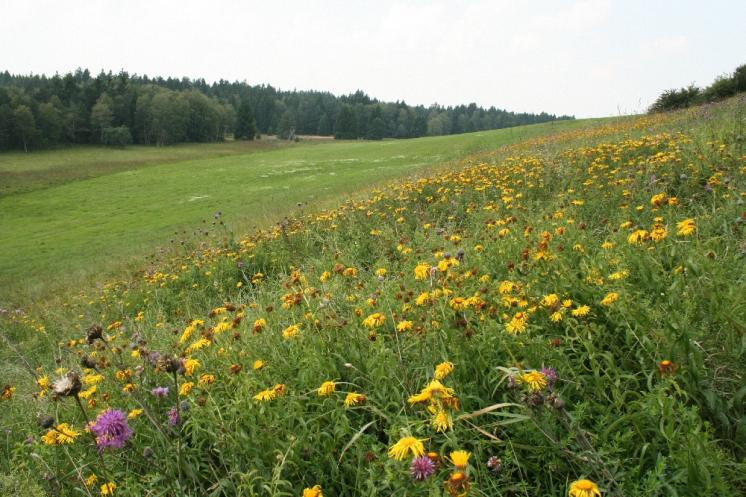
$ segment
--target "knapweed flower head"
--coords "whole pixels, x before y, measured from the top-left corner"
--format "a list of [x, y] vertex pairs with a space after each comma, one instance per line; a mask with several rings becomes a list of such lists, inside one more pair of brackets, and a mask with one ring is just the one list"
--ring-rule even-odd
[[400, 461], [405, 459], [410, 454], [415, 457], [421, 456], [425, 453], [424, 446], [421, 440], [411, 436], [407, 436], [402, 438], [389, 448], [388, 454], [392, 458]]
[[582, 480], [577, 480], [571, 483], [569, 489], [568, 493], [568, 497], [601, 497], [601, 494], [596, 484], [590, 480], [584, 479], [580, 479]]
[[94, 434], [99, 451], [107, 447], [116, 448], [122, 448], [125, 442], [132, 437], [133, 433], [132, 429], [128, 426], [127, 414], [119, 410], [112, 409], [108, 409], [98, 415], [96, 420], [90, 427], [90, 431]]
[[545, 378], [547, 382], [547, 388], [551, 390], [558, 377], [557, 373], [555, 369], [550, 367], [544, 367], [539, 371]]
[[153, 395], [157, 398], [164, 398], [168, 395], [169, 391], [169, 387], [156, 387], [151, 390], [152, 395]]
[[435, 471], [435, 464], [427, 455], [423, 455], [414, 458], [410, 465], [410, 476], [417, 481], [423, 481], [430, 477]]
[[167, 412], [168, 424], [171, 426], [175, 426], [179, 424], [181, 420], [180, 417], [179, 412], [176, 406], [174, 406]]

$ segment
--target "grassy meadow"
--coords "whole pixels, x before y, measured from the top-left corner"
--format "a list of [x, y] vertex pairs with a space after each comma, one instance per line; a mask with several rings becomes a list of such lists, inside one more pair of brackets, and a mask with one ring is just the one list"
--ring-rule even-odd
[[210, 222], [217, 211], [236, 233], [247, 232], [255, 226], [264, 227], [300, 210], [297, 204], [334, 205], [340, 198], [379, 183], [460, 158], [468, 154], [558, 130], [587, 125], [579, 122], [567, 121], [517, 128], [432, 138], [375, 142], [350, 141], [336, 142], [313, 140], [293, 144], [279, 141], [231, 142], [220, 144], [182, 145], [161, 148], [136, 146], [121, 150], [90, 147], [45, 152], [0, 154], [0, 176], [4, 185], [0, 195], [0, 247], [0, 299], [20, 304], [30, 296], [45, 295], [46, 288], [65, 288], [91, 274], [100, 284], [101, 274], [116, 275], [127, 261], [134, 267], [143, 266], [143, 256], [159, 248], [168, 249], [204, 227], [203, 221]]
[[[61, 274], [112, 274], [0, 316], [3, 331], [0, 464], [0, 491], [26, 496], [445, 496], [654, 497], [737, 496], [746, 493], [746, 298], [746, 244], [743, 233], [746, 216], [746, 99], [734, 100], [675, 113], [587, 122], [573, 121], [474, 134], [401, 141], [302, 144], [233, 155], [148, 165], [0, 198], [3, 279], [20, 296], [19, 278], [38, 279], [48, 286]], [[119, 261], [144, 254], [166, 246], [132, 272], [107, 273]]]

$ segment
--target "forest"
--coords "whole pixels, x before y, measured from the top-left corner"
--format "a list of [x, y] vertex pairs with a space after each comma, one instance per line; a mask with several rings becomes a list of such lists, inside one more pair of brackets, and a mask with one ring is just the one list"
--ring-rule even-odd
[[325, 91], [282, 90], [266, 84], [252, 85], [245, 82], [220, 80], [209, 84], [203, 79], [150, 77], [137, 74], [104, 72], [94, 75], [86, 68], [62, 75], [14, 75], [7, 71], [0, 73], [0, 150], [30, 150], [76, 144], [101, 144], [122, 147], [133, 143], [160, 146], [184, 142], [216, 142], [231, 137], [238, 139], [253, 139], [264, 134], [289, 139], [302, 135], [333, 136], [338, 139], [362, 139], [407, 138], [454, 134], [532, 124], [574, 117], [511, 112], [493, 107], [485, 109], [474, 104], [453, 106], [411, 106], [402, 101], [383, 103], [360, 90], [348, 95], [337, 96]]

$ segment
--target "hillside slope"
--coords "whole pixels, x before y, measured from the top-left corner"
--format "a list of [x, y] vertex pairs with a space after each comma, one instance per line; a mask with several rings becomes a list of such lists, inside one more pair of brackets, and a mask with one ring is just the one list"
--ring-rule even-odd
[[[732, 100], [721, 105], [679, 113], [617, 121], [536, 138], [467, 157], [457, 166], [388, 185], [333, 209], [300, 215], [243, 238], [224, 232], [218, 244], [196, 244], [159, 261], [133, 281], [116, 282], [69, 299], [65, 308], [48, 309], [44, 316], [5, 316], [11, 338], [27, 340], [18, 353], [27, 356], [34, 378], [20, 379], [21, 361], [5, 367], [16, 382], [5, 388], [2, 425], [8, 435], [0, 468], [15, 477], [46, 474], [37, 484], [64, 495], [281, 495], [328, 496], [359, 495], [590, 496], [597, 487], [604, 496], [737, 495], [744, 490], [746, 320], [743, 292], [746, 264], [743, 232], [746, 161], [743, 144], [746, 101]], [[56, 361], [37, 365], [34, 354], [52, 345]], [[52, 416], [36, 426], [29, 412]], [[85, 433], [86, 417], [96, 423]]]

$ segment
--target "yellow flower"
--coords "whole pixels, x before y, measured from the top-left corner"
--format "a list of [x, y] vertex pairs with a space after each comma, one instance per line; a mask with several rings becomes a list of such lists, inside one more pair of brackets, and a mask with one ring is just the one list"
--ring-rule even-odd
[[282, 335], [284, 339], [288, 339], [297, 336], [300, 331], [300, 326], [296, 324], [294, 324], [289, 326], [283, 330]]
[[689, 218], [677, 223], [677, 234], [680, 236], [689, 236], [693, 234], [696, 230], [696, 223], [694, 219]]
[[199, 350], [211, 344], [211, 341], [204, 337], [200, 337], [200, 338], [186, 348], [186, 353], [191, 353], [195, 351]]
[[554, 307], [559, 304], [560, 300], [557, 294], [552, 293], [552, 294], [545, 295], [540, 302], [542, 306], [552, 308], [550, 307]]
[[365, 318], [362, 323], [365, 327], [372, 329], [378, 328], [382, 326], [385, 322], [385, 316], [381, 313], [374, 313]]
[[468, 464], [468, 461], [470, 457], [470, 452], [462, 450], [458, 450], [456, 451], [452, 451], [449, 458], [453, 465], [458, 469], [465, 469]]
[[375, 272], [376, 276], [383, 277], [387, 274], [387, 269], [385, 268], [377, 268]]
[[452, 372], [454, 368], [454, 363], [446, 361], [439, 364], [435, 367], [435, 371], [434, 375], [437, 380], [442, 380]]
[[80, 432], [76, 431], [67, 423], [61, 423], [54, 428], [48, 431], [47, 434], [42, 437], [42, 441], [47, 445], [52, 445], [73, 444], [75, 440], [80, 434]]
[[571, 311], [571, 314], [576, 317], [582, 317], [588, 315], [590, 311], [590, 307], [586, 305], [582, 305]]
[[323, 497], [322, 491], [320, 485], [315, 485], [314, 487], [310, 488], [304, 488], [303, 493], [302, 497]]
[[619, 294], [615, 292], [610, 292], [600, 301], [601, 305], [608, 306], [617, 301], [619, 297]]
[[331, 273], [328, 271], [324, 271], [319, 277], [319, 281], [323, 283], [324, 282], [329, 281], [327, 280], [331, 277]]
[[401, 332], [410, 331], [413, 327], [413, 321], [403, 320], [398, 323], [396, 327], [397, 331]]
[[365, 395], [353, 392], [351, 392], [346, 395], [344, 402], [344, 406], [347, 408], [361, 404], [365, 402], [367, 398]]
[[145, 411], [142, 409], [132, 409], [128, 414], [128, 419], [135, 419], [141, 415]]
[[451, 415], [442, 409], [438, 409], [435, 413], [431, 421], [431, 426], [436, 429], [436, 432], [444, 432], [452, 428], [453, 424]]
[[203, 373], [204, 374], [200, 375], [199, 382], [202, 385], [206, 385], [214, 383], [216, 381], [216, 377], [215, 376], [211, 374]]
[[584, 479], [571, 482], [568, 494], [569, 497], [601, 497], [601, 494], [596, 484], [590, 480]]
[[414, 437], [409, 436], [407, 437], [403, 437], [392, 446], [390, 448], [388, 452], [389, 456], [394, 459], [400, 461], [405, 459], [410, 452], [413, 457], [418, 457], [424, 454], [425, 450], [421, 440]]
[[117, 485], [113, 482], [109, 482], [102, 485], [101, 484], [100, 491], [102, 496], [104, 496], [113, 495], [117, 487]]
[[527, 327], [528, 315], [526, 312], [517, 312], [511, 319], [511, 321], [506, 324], [506, 331], [513, 334], [517, 334], [525, 331]]
[[190, 393], [194, 386], [194, 383], [190, 382], [185, 382], [180, 386], [179, 393], [180, 396], [186, 396]]
[[650, 200], [651, 206], [656, 207], [658, 207], [662, 205], [667, 204], [667, 197], [666, 193], [658, 193], [660, 194], [653, 195]]
[[415, 279], [419, 280], [423, 280], [428, 278], [430, 274], [430, 270], [431, 266], [427, 263], [420, 263], [415, 267], [414, 272]]
[[467, 307], [467, 303], [465, 298], [461, 297], [456, 297], [452, 299], [451, 299], [449, 303], [450, 307], [454, 310], [462, 310], [466, 308]]
[[336, 384], [332, 381], [326, 381], [318, 388], [317, 393], [319, 397], [327, 397], [333, 394], [336, 389]]
[[543, 390], [547, 387], [547, 380], [544, 374], [540, 372], [536, 371], [530, 371], [520, 375], [519, 381], [527, 386], [529, 390], [533, 392], [537, 392]]
[[184, 360], [183, 364], [185, 372], [185, 376], [191, 376], [194, 372], [200, 365], [199, 361], [195, 359], [191, 358]]
[[10, 385], [5, 385], [1, 393], [0, 394], [0, 400], [10, 400], [16, 390], [16, 388]]
[[264, 360], [259, 359], [255, 360], [252, 366], [253, 369], [256, 370], [260, 370], [265, 366], [265, 362], [263, 361]]
[[654, 227], [650, 234], [651, 239], [655, 242], [661, 241], [662, 240], [666, 238], [667, 234], [667, 233], [666, 229], [662, 226], [659, 225]]
[[627, 240], [629, 244], [641, 244], [649, 238], [649, 233], [645, 230], [638, 229], [633, 232], [629, 235]]
[[253, 396], [253, 400], [260, 402], [267, 402], [273, 400], [276, 396], [274, 389], [265, 389]]
[[92, 487], [98, 480], [97, 476], [94, 474], [90, 474], [85, 480], [84, 482], [87, 488], [88, 487]]
[[562, 321], [563, 317], [563, 316], [562, 312], [556, 311], [557, 312], [553, 312], [550, 316], [550, 320], [555, 323]]

